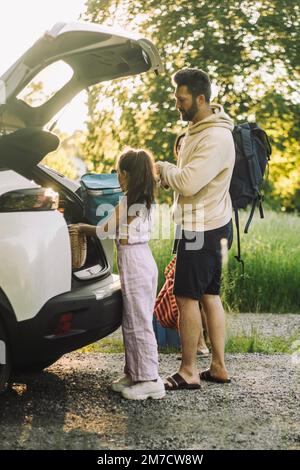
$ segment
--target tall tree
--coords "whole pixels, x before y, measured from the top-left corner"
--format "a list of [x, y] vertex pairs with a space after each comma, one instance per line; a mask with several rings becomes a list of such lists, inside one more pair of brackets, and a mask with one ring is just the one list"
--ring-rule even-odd
[[175, 137], [181, 127], [174, 104], [171, 74], [182, 67], [199, 67], [208, 71], [218, 90], [218, 100], [236, 121], [255, 119], [270, 132], [274, 146], [274, 157], [271, 167], [270, 177], [274, 192], [288, 209], [300, 208], [297, 193], [300, 189], [300, 128], [299, 114], [300, 92], [300, 6], [298, 0], [264, 0], [254, 2], [250, 0], [229, 0], [221, 2], [217, 0], [167, 0], [162, 1], [154, 0], [132, 2], [128, 0], [88, 0], [85, 18], [92, 21], [113, 25], [117, 23], [131, 30], [136, 30], [152, 39], [158, 48], [167, 71], [156, 79], [150, 74], [120, 82], [115, 82], [104, 89], [111, 102], [111, 108], [98, 107], [97, 98], [104, 92], [103, 85], [92, 92], [94, 99], [90, 100], [89, 121], [90, 132], [86, 145], [90, 158], [96, 163], [104, 154], [105, 142], [98, 125], [108, 118], [110, 123], [110, 134], [114, 139], [115, 146], [110, 158], [117, 154], [124, 144], [147, 147], [159, 158], [174, 159], [172, 150]]

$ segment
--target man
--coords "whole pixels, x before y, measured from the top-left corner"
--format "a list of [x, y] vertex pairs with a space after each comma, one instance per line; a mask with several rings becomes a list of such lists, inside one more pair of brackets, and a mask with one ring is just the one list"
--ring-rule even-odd
[[[229, 192], [229, 188], [235, 160], [235, 152], [232, 134], [233, 122], [220, 105], [210, 103], [211, 91], [210, 79], [206, 73], [197, 69], [184, 69], [177, 72], [174, 76], [176, 106], [183, 120], [189, 121], [189, 126], [181, 146], [177, 166], [168, 162], [158, 162], [157, 166], [163, 186], [168, 186], [175, 191], [174, 214], [174, 222], [182, 227], [182, 237], [178, 242], [174, 290], [180, 313], [179, 327], [182, 349], [182, 361], [178, 372], [167, 379], [164, 386], [168, 390], [200, 388], [200, 379], [222, 383], [230, 381], [225, 365], [224, 355], [225, 339], [225, 316], [220, 297], [222, 263], [221, 240], [229, 240], [232, 236], [232, 206]], [[200, 321], [199, 300], [205, 309], [212, 351], [212, 357], [210, 368], [199, 375], [197, 368], [196, 356], [197, 346], [200, 330]]]

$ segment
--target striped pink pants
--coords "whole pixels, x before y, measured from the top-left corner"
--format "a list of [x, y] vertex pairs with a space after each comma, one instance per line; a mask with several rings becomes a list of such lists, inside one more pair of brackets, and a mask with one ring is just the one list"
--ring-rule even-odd
[[125, 351], [125, 365], [124, 372], [131, 377], [132, 381], [143, 381], [156, 380], [158, 377], [158, 359], [157, 344], [152, 325], [153, 313], [157, 290], [157, 280], [158, 274], [156, 264], [147, 242], [142, 244], [122, 245], [118, 244], [118, 266], [121, 284], [123, 300], [123, 314], [122, 327]]

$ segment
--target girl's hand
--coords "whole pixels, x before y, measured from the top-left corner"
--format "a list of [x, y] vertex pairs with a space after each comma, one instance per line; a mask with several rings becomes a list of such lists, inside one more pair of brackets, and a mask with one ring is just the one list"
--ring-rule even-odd
[[84, 234], [87, 236], [95, 236], [96, 234], [96, 226], [91, 225], [82, 223], [79, 223], [78, 226], [78, 231], [80, 234]]
[[75, 231], [79, 232], [80, 231], [79, 228], [79, 224], [71, 224], [69, 225], [68, 226], [68, 230], [71, 231]]
[[74, 230], [78, 230], [76, 231], [80, 234], [83, 234], [87, 236], [95, 236], [96, 234], [96, 226], [91, 225], [82, 223], [77, 223], [79, 224], [73, 224], [68, 226], [69, 229]]
[[77, 224], [78, 232], [82, 234], [87, 234], [88, 230], [90, 226], [90, 225], [82, 223], [79, 223]]

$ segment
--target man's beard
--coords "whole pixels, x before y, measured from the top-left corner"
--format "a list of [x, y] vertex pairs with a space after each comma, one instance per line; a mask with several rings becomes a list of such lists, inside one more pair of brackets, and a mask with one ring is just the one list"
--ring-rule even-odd
[[191, 106], [188, 110], [184, 111], [185, 110], [180, 110], [182, 120], [187, 121], [192, 121], [195, 116], [199, 110], [198, 107], [198, 105], [196, 99], [193, 98], [193, 101]]

